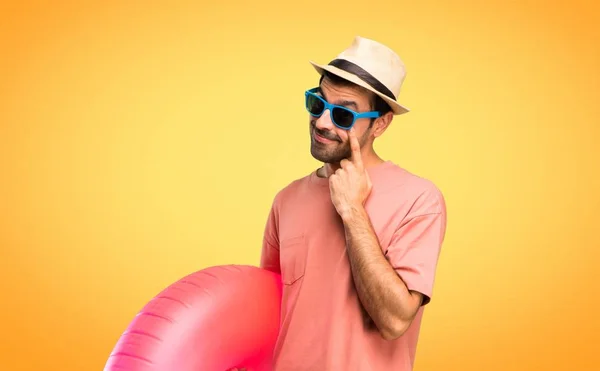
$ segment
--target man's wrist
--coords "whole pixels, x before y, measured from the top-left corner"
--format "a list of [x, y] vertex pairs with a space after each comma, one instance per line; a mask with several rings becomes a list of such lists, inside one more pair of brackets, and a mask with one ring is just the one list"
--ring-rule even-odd
[[366, 211], [363, 205], [349, 205], [343, 209], [343, 210], [340, 214], [342, 221], [346, 224], [350, 224], [366, 217]]

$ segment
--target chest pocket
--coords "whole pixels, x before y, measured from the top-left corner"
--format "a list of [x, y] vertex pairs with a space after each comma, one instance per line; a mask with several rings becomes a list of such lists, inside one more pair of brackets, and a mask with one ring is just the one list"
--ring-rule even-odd
[[305, 236], [303, 235], [297, 235], [299, 236], [289, 237], [280, 242], [280, 252], [281, 272], [282, 280], [285, 285], [292, 285], [305, 275], [307, 254], [308, 249]]

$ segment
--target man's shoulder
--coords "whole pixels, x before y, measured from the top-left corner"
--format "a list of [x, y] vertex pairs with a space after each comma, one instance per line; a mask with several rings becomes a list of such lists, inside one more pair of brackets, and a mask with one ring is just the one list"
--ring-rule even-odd
[[403, 202], [412, 203], [414, 211], [425, 212], [445, 212], [445, 202], [443, 193], [438, 185], [432, 179], [416, 173], [393, 163], [388, 172], [387, 185], [383, 187], [384, 193], [389, 197], [397, 197]]
[[282, 201], [291, 197], [297, 197], [301, 190], [306, 188], [311, 180], [312, 172], [301, 177], [294, 179], [290, 181], [276, 192], [274, 199], [275, 203], [278, 203]]
[[399, 190], [402, 189], [405, 193], [407, 189], [409, 189], [414, 192], [419, 193], [423, 192], [436, 193], [441, 193], [440, 188], [431, 179], [407, 169], [407, 168], [394, 163], [390, 163], [386, 170], [382, 187]]

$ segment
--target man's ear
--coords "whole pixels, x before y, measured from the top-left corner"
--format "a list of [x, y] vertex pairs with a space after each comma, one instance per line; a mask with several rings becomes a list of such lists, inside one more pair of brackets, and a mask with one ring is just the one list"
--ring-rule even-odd
[[393, 112], [387, 112], [387, 113], [380, 117], [376, 119], [374, 123], [373, 132], [374, 137], [378, 137], [382, 135], [391, 123], [394, 117]]

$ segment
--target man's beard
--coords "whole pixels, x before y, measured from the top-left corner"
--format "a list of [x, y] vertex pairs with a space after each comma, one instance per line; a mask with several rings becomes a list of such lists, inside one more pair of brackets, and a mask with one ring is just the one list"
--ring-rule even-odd
[[324, 163], [330, 163], [332, 164], [341, 162], [344, 159], [350, 157], [351, 151], [349, 146], [347, 143], [331, 144], [327, 146], [317, 142], [311, 141], [311, 155], [316, 159]]
[[[341, 162], [343, 159], [351, 158], [351, 149], [349, 141], [344, 142], [332, 132], [324, 132], [320, 131], [314, 126], [314, 122], [311, 121], [310, 129], [311, 141], [311, 155], [320, 162], [333, 164]], [[324, 144], [317, 141], [314, 137], [315, 133], [317, 133], [323, 137], [335, 141], [332, 143]], [[369, 133], [366, 133], [358, 140], [362, 148], [364, 141], [364, 137]]]

